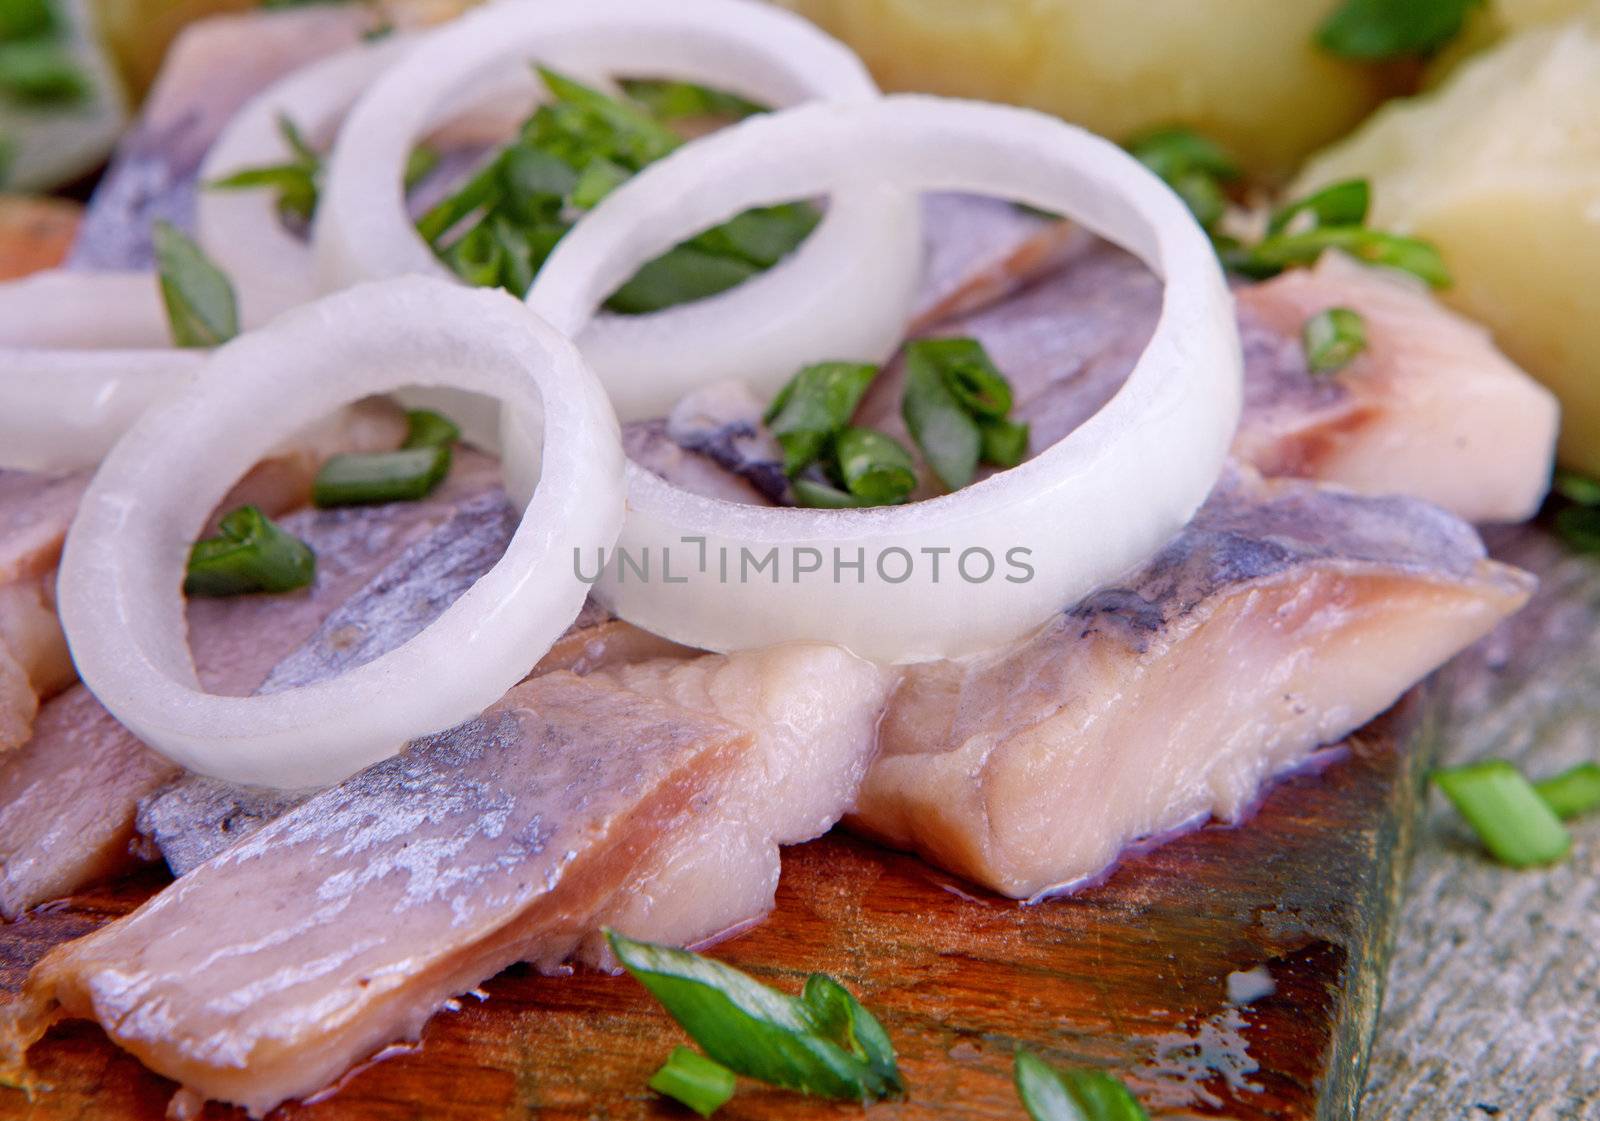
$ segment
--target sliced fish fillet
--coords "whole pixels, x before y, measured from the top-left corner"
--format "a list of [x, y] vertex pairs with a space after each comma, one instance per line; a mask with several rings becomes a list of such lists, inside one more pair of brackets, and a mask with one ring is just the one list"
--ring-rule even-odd
[[[690, 826], [679, 833], [606, 910], [605, 923], [630, 936], [673, 945], [704, 945], [759, 920], [771, 911], [781, 869], [779, 846], [808, 841], [827, 832], [854, 803], [857, 790], [875, 752], [878, 721], [894, 679], [893, 673], [828, 644], [790, 643], [756, 651], [619, 665], [596, 674], [632, 690], [723, 721], [752, 733], [752, 747], [703, 799]], [[605, 969], [612, 962], [602, 939], [592, 938], [579, 956]]]
[[1030, 280], [1041, 275], [1082, 248], [1090, 238], [1071, 223], [1050, 218], [1001, 199], [957, 193], [935, 192], [923, 195], [921, 206], [925, 246], [922, 282], [912, 314], [913, 331], [953, 315], [970, 312], [1003, 298]]
[[1248, 811], [1264, 782], [1384, 711], [1409, 687], [1521, 606], [1531, 592], [1532, 577], [1489, 560], [1471, 527], [1427, 503], [1403, 498], [1368, 498], [1297, 481], [1264, 482], [1242, 470], [1229, 475], [1186, 530], [1128, 580], [1069, 607], [1036, 635], [1000, 652], [961, 662], [937, 662], [908, 668], [883, 720], [880, 753], [862, 788], [852, 827], [1008, 895], [1028, 899], [1104, 872], [1127, 845], [1211, 817], [1232, 822]]
[[568, 956], [615, 896], [677, 831], [689, 826], [750, 745], [748, 732], [591, 678], [558, 671], [521, 684], [478, 719], [416, 745], [311, 800], [173, 884], [132, 914], [45, 956], [0, 1026], [1, 1065], [18, 1066], [29, 1043], [59, 1016], [91, 1017], [146, 1065], [209, 1098], [240, 1104], [258, 1116], [280, 1102], [325, 1088], [353, 1064], [400, 1038], [414, 1038], [440, 1004], [520, 959], [550, 965]]

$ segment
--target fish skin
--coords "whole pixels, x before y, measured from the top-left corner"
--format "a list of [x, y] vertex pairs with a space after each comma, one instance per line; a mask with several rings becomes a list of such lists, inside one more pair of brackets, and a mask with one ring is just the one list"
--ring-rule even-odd
[[28, 1045], [60, 1016], [93, 1018], [145, 1065], [212, 1099], [240, 1104], [258, 1117], [280, 1102], [325, 1088], [353, 1064], [399, 1038], [413, 1038], [442, 1003], [520, 959], [548, 965], [568, 956], [614, 894], [674, 831], [692, 819], [700, 799], [749, 746], [748, 733], [592, 678], [557, 671], [519, 685], [481, 717], [429, 739], [313, 798], [168, 887], [129, 916], [50, 952], [35, 968], [18, 1000], [0, 1015], [0, 1067], [19, 1068]]
[[[82, 684], [75, 684], [42, 707], [29, 742], [0, 756], [0, 915], [12, 920], [28, 908], [130, 867], [143, 854], [130, 852], [138, 802], [182, 773], [111, 718]], [[462, 496], [498, 477], [493, 462], [472, 452], [458, 452], [451, 477], [427, 500], [358, 509], [303, 510], [282, 518], [282, 526], [311, 545], [320, 560], [312, 588], [283, 595], [190, 600], [188, 607], [190, 642], [202, 685], [215, 692], [245, 696], [262, 683], [274, 666], [314, 633], [325, 617], [364, 585], [372, 573], [451, 516]]]
[[999, 652], [961, 662], [935, 662], [908, 668], [884, 715], [879, 756], [863, 785], [850, 827], [896, 847], [905, 848], [1005, 895], [1027, 899], [1095, 877], [1130, 844], [1208, 817], [1236, 821], [1253, 805], [1261, 785], [1384, 711], [1410, 687], [1523, 604], [1534, 582], [1526, 573], [1488, 560], [1472, 527], [1429, 504], [1408, 498], [1372, 498], [1294, 480], [1265, 481], [1243, 467], [1229, 472], [1191, 524], [1125, 583], [1102, 589], [1064, 610], [1035, 635]]

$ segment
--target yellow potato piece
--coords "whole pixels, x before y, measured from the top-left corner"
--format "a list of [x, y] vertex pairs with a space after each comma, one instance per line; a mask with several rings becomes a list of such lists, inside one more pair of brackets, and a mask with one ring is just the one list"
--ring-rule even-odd
[[1372, 225], [1428, 238], [1438, 245], [1456, 281], [1443, 298], [1490, 328], [1504, 351], [1558, 394], [1564, 413], [1559, 455], [1570, 466], [1600, 476], [1600, 153], [1600, 18], [1599, 14], [1525, 32], [1465, 64], [1446, 84], [1431, 93], [1387, 106], [1353, 136], [1312, 161], [1292, 190], [1298, 194], [1339, 179], [1361, 176], [1371, 180], [1374, 193]]
[[885, 88], [1013, 102], [1047, 110], [1120, 141], [1143, 128], [1176, 123], [1188, 124], [1227, 144], [1256, 175], [1279, 176], [1293, 169], [1306, 153], [1344, 133], [1380, 100], [1385, 92], [1383, 70], [1333, 59], [1313, 44], [1315, 30], [1333, 7], [1327, 0], [966, 0], [778, 0], [814, 20], [858, 51]]

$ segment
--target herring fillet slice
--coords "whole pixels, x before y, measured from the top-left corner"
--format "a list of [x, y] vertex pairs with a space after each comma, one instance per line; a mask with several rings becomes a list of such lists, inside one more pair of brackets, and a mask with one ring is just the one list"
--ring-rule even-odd
[[1472, 528], [1429, 504], [1405, 498], [1371, 498], [1293, 480], [1266, 482], [1238, 468], [1227, 476], [1187, 529], [1122, 585], [1103, 589], [1067, 609], [1031, 638], [987, 657], [911, 666], [890, 702], [882, 727], [880, 754], [863, 785], [851, 827], [1013, 897], [1029, 898], [1102, 873], [1128, 844], [1209, 817], [1235, 821], [1249, 810], [1262, 784], [1382, 712], [1413, 684], [1521, 606], [1531, 592], [1531, 576], [1487, 559]]
[[[11, 920], [30, 906], [67, 894], [84, 884], [127, 868], [135, 861], [130, 852], [137, 802], [176, 777], [181, 771], [149, 749], [112, 718], [80, 683], [43, 705], [28, 743], [0, 755], [0, 915]], [[485, 457], [459, 452], [451, 478], [428, 500], [372, 508], [297, 512], [282, 520], [285, 527], [311, 544], [319, 557], [317, 580], [310, 590], [281, 596], [251, 596], [190, 602], [190, 638], [203, 684], [223, 693], [247, 693], [260, 684], [274, 665], [314, 632], [326, 615], [356, 592], [377, 569], [449, 517], [462, 497], [493, 483], [495, 466]]]
[[[614, 665], [596, 674], [631, 690], [728, 723], [751, 733], [752, 745], [690, 820], [658, 853], [608, 907], [603, 922], [629, 936], [672, 945], [702, 946], [747, 927], [771, 911], [781, 869], [780, 846], [808, 841], [828, 831], [850, 807], [876, 748], [878, 721], [896, 674], [828, 643], [796, 642], [731, 654]], [[604, 969], [615, 966], [602, 938], [592, 935], [577, 956]]]
[[57, 1017], [91, 1017], [147, 1066], [208, 1097], [243, 1105], [254, 1114], [326, 1087], [354, 1063], [397, 1039], [416, 1036], [439, 1004], [521, 959], [550, 964], [567, 957], [609, 899], [665, 838], [681, 827], [750, 742], [746, 732], [591, 678], [556, 672], [523, 683], [476, 720], [422, 742], [314, 798], [170, 886], [135, 912], [76, 942], [55, 948], [36, 966], [0, 1034], [0, 1066], [19, 1064], [27, 1047]]

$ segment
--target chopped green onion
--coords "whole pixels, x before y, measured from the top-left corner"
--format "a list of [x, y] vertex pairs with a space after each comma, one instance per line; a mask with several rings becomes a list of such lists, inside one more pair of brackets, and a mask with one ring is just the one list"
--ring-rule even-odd
[[612, 931], [606, 931], [612, 950], [629, 973], [647, 988], [710, 1058], [736, 1073], [782, 1087], [838, 1100], [868, 1102], [903, 1095], [904, 1088], [886, 1033], [874, 1017], [835, 982], [823, 977], [809, 980], [800, 999], [779, 992], [730, 967], [691, 952], [630, 940]]
[[492, 228], [479, 223], [443, 252], [443, 259], [468, 284], [481, 287], [494, 287], [500, 284], [506, 261], [504, 248]]
[[1315, 40], [1324, 50], [1341, 57], [1367, 61], [1378, 61], [1427, 55], [1441, 48], [1461, 32], [1468, 12], [1481, 0], [1346, 0], [1321, 24]]
[[315, 556], [304, 542], [281, 529], [254, 506], [243, 506], [221, 519], [218, 536], [198, 541], [191, 550], [184, 587], [186, 594], [197, 596], [229, 596], [261, 592], [280, 593], [308, 586], [315, 576]]
[[319, 507], [327, 507], [418, 500], [430, 494], [447, 475], [452, 460], [449, 446], [425, 446], [384, 453], [335, 455], [327, 461], [317, 475], [313, 489], [313, 502]]
[[775, 397], [764, 418], [784, 453], [784, 469], [791, 477], [820, 457], [831, 439], [848, 425], [866, 390], [878, 373], [878, 367], [868, 364], [841, 362], [822, 362], [803, 368]]
[[1433, 780], [1477, 834], [1491, 854], [1502, 863], [1518, 867], [1546, 864], [1565, 856], [1572, 841], [1559, 818], [1529, 782], [1513, 765], [1502, 760], [1491, 760], [1433, 772]]
[[88, 76], [64, 45], [48, 38], [34, 38], [0, 44], [0, 94], [17, 102], [41, 105], [61, 105], [79, 103], [91, 95], [92, 87]]
[[1600, 808], [1600, 764], [1585, 762], [1550, 778], [1534, 783], [1534, 789], [1557, 816], [1565, 820]]
[[1557, 470], [1554, 476], [1552, 487], [1556, 493], [1572, 502], [1586, 506], [1600, 506], [1600, 481], [1585, 475], [1569, 471]]
[[994, 365], [982, 345], [973, 338], [933, 338], [917, 340], [908, 346], [908, 361], [930, 364], [937, 368], [951, 392], [965, 409], [976, 418], [1003, 419], [1011, 409], [1013, 401], [1010, 385]]
[[1334, 183], [1301, 199], [1293, 201], [1274, 213], [1269, 221], [1268, 234], [1278, 234], [1287, 230], [1298, 216], [1307, 215], [1311, 220], [1309, 228], [1313, 229], [1328, 226], [1362, 226], [1366, 221], [1370, 206], [1370, 185], [1366, 179], [1351, 179]]
[[161, 291], [174, 341], [180, 347], [212, 347], [226, 342], [238, 333], [237, 307], [231, 283], [218, 267], [211, 262], [194, 242], [168, 223], [157, 221], [152, 232]]
[[802, 507], [826, 509], [851, 509], [862, 508], [868, 504], [861, 499], [837, 487], [822, 481], [803, 476], [793, 480], [791, 485], [797, 504]]
[[1091, 1069], [1059, 1070], [1025, 1049], [1018, 1049], [1014, 1061], [1014, 1081], [1018, 1096], [1033, 1121], [1148, 1121], [1147, 1113], [1119, 1079], [1103, 1071]]
[[1347, 308], [1333, 307], [1309, 317], [1303, 328], [1303, 343], [1309, 369], [1314, 374], [1336, 373], [1366, 349], [1367, 342], [1365, 323], [1359, 313]]
[[630, 177], [630, 172], [618, 164], [602, 156], [589, 162], [583, 169], [570, 194], [570, 205], [580, 209], [591, 209]]
[[1581, 553], [1600, 553], [1600, 509], [1584, 506], [1573, 506], [1558, 511], [1553, 519], [1557, 534], [1570, 546]]
[[273, 188], [277, 190], [276, 207], [285, 218], [306, 223], [313, 217], [317, 201], [322, 167], [321, 157], [305, 140], [298, 128], [288, 116], [280, 114], [277, 122], [280, 133], [293, 154], [293, 159], [284, 163], [242, 169], [230, 175], [206, 184], [207, 189], [240, 189]]
[[1203, 228], [1210, 229], [1223, 217], [1227, 200], [1221, 184], [1239, 177], [1239, 169], [1229, 154], [1217, 143], [1186, 127], [1164, 127], [1141, 134], [1128, 143], [1128, 151], [1172, 187], [1193, 213]]
[[57, 17], [49, 0], [0, 0], [0, 43], [46, 37], [58, 31]]
[[406, 416], [408, 429], [406, 438], [402, 445], [402, 449], [449, 447], [461, 437], [459, 427], [448, 418], [432, 410], [408, 410]]
[[762, 270], [747, 262], [703, 250], [684, 243], [642, 266], [636, 275], [607, 299], [606, 310], [627, 315], [645, 314], [716, 295], [735, 287]]
[[901, 412], [908, 429], [930, 467], [948, 490], [957, 490], [971, 482], [981, 456], [982, 438], [978, 425], [952, 389], [937, 358], [937, 350], [928, 351], [923, 344], [934, 340], [920, 340], [906, 347], [906, 382]]
[[978, 420], [982, 443], [981, 458], [983, 462], [1003, 468], [1016, 467], [1025, 458], [1029, 442], [1030, 430], [1028, 424], [1002, 419], [985, 419]]
[[706, 117], [728, 118], [736, 120], [767, 111], [766, 107], [736, 95], [687, 82], [637, 79], [623, 79], [620, 84], [624, 92], [631, 100], [640, 104], [660, 120], [667, 121]]
[[849, 494], [869, 506], [892, 505], [905, 501], [916, 487], [914, 463], [909, 452], [893, 438], [869, 429], [850, 426], [837, 435], [834, 447], [839, 473]]
[[438, 167], [441, 160], [439, 153], [425, 145], [419, 145], [409, 153], [403, 175], [404, 189], [409, 192]]
[[735, 1089], [735, 1075], [725, 1067], [686, 1047], [677, 1046], [666, 1062], [647, 1083], [650, 1088], [688, 1107], [703, 1117], [709, 1117], [732, 1097]]
[[1318, 228], [1303, 232], [1271, 235], [1254, 246], [1238, 250], [1226, 258], [1226, 264], [1245, 274], [1257, 278], [1269, 277], [1289, 267], [1313, 264], [1327, 249], [1340, 249], [1367, 263], [1385, 266], [1412, 273], [1436, 288], [1447, 287], [1451, 282], [1450, 275], [1436, 249], [1426, 241], [1353, 226]]

